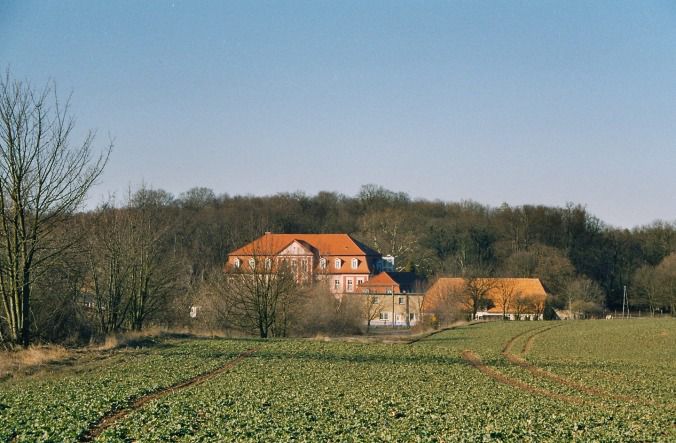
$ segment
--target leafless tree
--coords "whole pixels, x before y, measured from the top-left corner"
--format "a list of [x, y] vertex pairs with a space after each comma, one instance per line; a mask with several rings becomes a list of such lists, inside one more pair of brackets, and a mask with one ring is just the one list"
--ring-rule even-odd
[[395, 261], [398, 265], [398, 270], [403, 270], [401, 264], [410, 259], [417, 245], [417, 240], [411, 228], [413, 221], [402, 211], [390, 209], [370, 213], [361, 218], [361, 231], [363, 238], [377, 250], [384, 254], [395, 256]]
[[676, 252], [673, 252], [663, 259], [656, 268], [656, 275], [661, 288], [660, 294], [658, 302], [669, 310], [672, 316], [676, 316]]
[[50, 85], [36, 92], [29, 84], [11, 79], [9, 72], [0, 81], [0, 287], [3, 303], [3, 318], [11, 341], [28, 347], [31, 336], [31, 289], [35, 280], [51, 261], [57, 259], [70, 244], [56, 241], [51, 234], [56, 224], [74, 211], [81, 203], [106, 164], [110, 147], [98, 156], [93, 155], [92, 144], [95, 136], [90, 132], [78, 146], [72, 146], [70, 141], [74, 123], [69, 114], [69, 103], [61, 104]]
[[170, 203], [171, 199], [166, 198], [167, 192], [160, 190], [154, 190], [143, 187], [132, 196], [128, 207], [131, 239], [133, 239], [130, 250], [131, 266], [129, 301], [129, 322], [132, 329], [141, 330], [148, 320], [152, 319], [158, 313], [166, 309], [170, 298], [182, 288], [183, 274], [187, 274], [181, 265], [181, 261], [173, 252], [167, 237], [170, 232], [172, 223], [161, 210]]
[[647, 306], [652, 316], [660, 305], [659, 301], [661, 292], [663, 288], [659, 281], [658, 274], [655, 268], [649, 265], [644, 265], [635, 272], [632, 280], [634, 283], [632, 288], [635, 293], [635, 298], [631, 304], [642, 306]]
[[481, 306], [485, 303], [488, 292], [495, 288], [496, 283], [494, 279], [484, 277], [470, 276], [465, 279], [464, 294], [467, 298], [466, 302], [469, 310], [471, 313], [471, 318], [475, 319], [477, 313]]
[[366, 293], [362, 294], [357, 294], [356, 296], [362, 298], [362, 309], [363, 315], [366, 320], [367, 324], [366, 332], [368, 333], [370, 329], [372, 321], [378, 318], [385, 308], [384, 303], [382, 303], [378, 294], [370, 293]]
[[290, 312], [290, 322], [289, 333], [294, 335], [313, 336], [320, 334], [335, 335], [349, 335], [362, 333], [362, 299], [358, 293], [344, 294], [339, 297], [332, 293], [325, 282], [318, 282], [312, 285], [300, 288], [297, 295], [293, 297]]
[[575, 317], [583, 317], [587, 314], [597, 313], [601, 310], [601, 306], [604, 296], [602, 289], [596, 282], [586, 277], [578, 277], [570, 282], [567, 286], [564, 292], [565, 299], [568, 307], [569, 313]]
[[513, 297], [512, 302], [516, 320], [522, 320], [522, 315], [528, 311], [532, 311], [537, 310], [533, 303], [532, 299], [523, 294], [519, 293]]
[[500, 279], [495, 283], [496, 296], [496, 300], [499, 304], [502, 310], [502, 318], [507, 320], [507, 313], [516, 298], [520, 298], [520, 294], [514, 281], [510, 279]]
[[297, 284], [296, 277], [284, 262], [277, 262], [266, 256], [257, 254], [253, 254], [248, 261], [237, 268], [229, 269], [225, 279], [221, 280], [220, 292], [224, 298], [224, 307], [226, 311], [226, 316], [235, 325], [245, 330], [256, 330], [262, 338], [267, 338], [274, 332], [278, 335], [285, 335], [285, 313], [297, 292]]
[[88, 265], [87, 282], [84, 288], [85, 297], [91, 298], [90, 308], [97, 331], [102, 335], [121, 330], [127, 317], [128, 305], [127, 295], [131, 277], [131, 263], [129, 256], [132, 240], [129, 230], [130, 225], [128, 213], [111, 205], [102, 205], [90, 219], [86, 220], [86, 244], [84, 250]]
[[450, 324], [460, 318], [459, 314], [465, 312], [467, 309], [466, 297], [464, 293], [464, 284], [458, 285], [447, 285], [440, 284], [438, 289], [422, 298], [421, 298], [419, 310], [423, 316], [423, 320], [426, 325], [436, 328]]
[[150, 320], [161, 321], [160, 314], [170, 308], [170, 299], [184, 288], [188, 279], [187, 267], [181, 266], [181, 259], [175, 255], [169, 237], [171, 222], [162, 211], [167, 199], [155, 197], [166, 193], [142, 188], [129, 197], [128, 205], [118, 208], [111, 202], [99, 208], [88, 220], [86, 255], [88, 263], [88, 283], [85, 288], [87, 296], [92, 298], [99, 332], [105, 334], [123, 329], [141, 330]]

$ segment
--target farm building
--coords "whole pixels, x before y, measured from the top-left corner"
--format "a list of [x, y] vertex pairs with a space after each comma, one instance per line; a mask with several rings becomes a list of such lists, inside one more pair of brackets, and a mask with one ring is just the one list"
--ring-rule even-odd
[[421, 320], [421, 311], [424, 294], [418, 293], [421, 283], [412, 272], [381, 272], [359, 286], [358, 293], [352, 296], [362, 298], [365, 303], [372, 305], [369, 310], [372, 314], [370, 326], [391, 326], [395, 327], [414, 326]]
[[425, 296], [424, 311], [429, 314], [443, 310], [455, 310], [471, 313], [471, 295], [472, 291], [478, 300], [478, 307], [475, 319], [543, 320], [547, 294], [539, 279], [535, 278], [476, 278], [472, 279], [458, 278], [439, 278], [426, 292]]

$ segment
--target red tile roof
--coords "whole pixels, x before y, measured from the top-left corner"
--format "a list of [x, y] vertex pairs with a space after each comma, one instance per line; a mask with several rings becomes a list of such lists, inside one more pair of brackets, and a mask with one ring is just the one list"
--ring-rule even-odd
[[[486, 293], [486, 298], [491, 300], [494, 305], [488, 312], [502, 312], [502, 306], [500, 300], [500, 285], [509, 285], [513, 288], [514, 294], [523, 297], [534, 305], [539, 306], [544, 305], [546, 297], [546, 292], [538, 278], [483, 278], [483, 280], [488, 280], [493, 287]], [[428, 309], [432, 309], [444, 295], [454, 291], [463, 291], [465, 283], [465, 278], [440, 278], [426, 291], [426, 299], [425, 303]], [[508, 308], [508, 312], [511, 312], [512, 308]]]
[[398, 287], [400, 285], [386, 272], [382, 272], [372, 277], [367, 281], [361, 285], [365, 287], [370, 286], [391, 286], [393, 285]]
[[229, 255], [249, 256], [254, 255], [268, 255], [273, 256], [278, 254], [295, 240], [305, 243], [315, 248], [320, 256], [381, 256], [378, 252], [364, 245], [347, 234], [285, 234], [267, 233], [250, 243], [230, 253]]
[[361, 284], [360, 287], [364, 289], [368, 289], [377, 292], [385, 292], [389, 289], [394, 289], [394, 293], [412, 292], [416, 290], [416, 284], [417, 282], [415, 274], [410, 272], [396, 272], [384, 271], [372, 277], [367, 281]]

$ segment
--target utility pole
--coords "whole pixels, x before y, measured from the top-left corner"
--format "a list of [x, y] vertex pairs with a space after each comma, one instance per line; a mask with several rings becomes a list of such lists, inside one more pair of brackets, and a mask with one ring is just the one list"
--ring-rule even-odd
[[407, 291], [406, 296], [406, 324], [409, 329], [410, 327], [410, 307], [409, 294]]
[[394, 330], [396, 326], [395, 320], [396, 318], [395, 311], [395, 301], [394, 286], [391, 287], [392, 301], [392, 315], [393, 313], [392, 320], [392, 326]]

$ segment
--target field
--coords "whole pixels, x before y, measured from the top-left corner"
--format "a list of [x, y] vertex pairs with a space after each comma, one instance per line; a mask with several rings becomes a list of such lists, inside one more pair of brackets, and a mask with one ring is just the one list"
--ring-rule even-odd
[[445, 331], [410, 344], [356, 343], [341, 341], [287, 340], [166, 339], [65, 364], [50, 371], [12, 378], [0, 383], [0, 441], [389, 441], [676, 441], [676, 320], [644, 320], [625, 321], [505, 322], [476, 324]]

